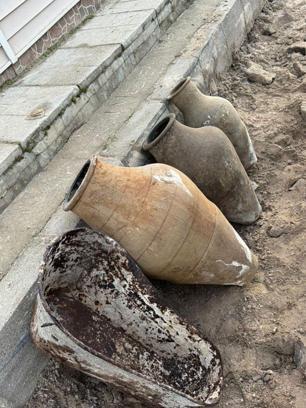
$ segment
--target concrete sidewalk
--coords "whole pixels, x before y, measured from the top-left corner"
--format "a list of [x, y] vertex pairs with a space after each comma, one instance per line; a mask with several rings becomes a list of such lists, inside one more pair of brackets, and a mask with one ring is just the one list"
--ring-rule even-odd
[[44, 168], [69, 137], [74, 130], [83, 124], [146, 54], [161, 36], [161, 30], [169, 25], [181, 11], [187, 0], [107, 0], [97, 15], [89, 21], [42, 63], [34, 68], [13, 86], [6, 89], [0, 94], [0, 212], [11, 202], [37, 172]]
[[[192, 74], [205, 89], [209, 89], [211, 82], [216, 75], [226, 69], [230, 63], [232, 52], [240, 46], [247, 32], [252, 26], [253, 20], [263, 6], [264, 0], [207, 0], [203, 6], [203, 0], [194, 0], [166, 32], [161, 32], [159, 41], [101, 106], [92, 116], [89, 122], [73, 133], [69, 140], [43, 171], [36, 175], [24, 190], [0, 216], [0, 247], [3, 255], [0, 260], [0, 274], [3, 278], [0, 282], [0, 339], [2, 346], [0, 352], [0, 397], [4, 398], [15, 406], [22, 406], [32, 391], [40, 371], [47, 361], [32, 345], [29, 335], [29, 323], [33, 301], [35, 297], [37, 276], [43, 253], [47, 244], [54, 238], [65, 231], [76, 226], [78, 219], [72, 214], [63, 213], [60, 206], [65, 192], [83, 162], [92, 154], [98, 152], [117, 164], [132, 165], [141, 165], [147, 161], [140, 151], [141, 143], [148, 129], [167, 111], [168, 107], [165, 102], [165, 97], [181, 77]], [[123, 3], [143, 4], [137, 0]], [[96, 29], [92, 26], [87, 31]], [[95, 18], [89, 23], [94, 24]], [[172, 8], [176, 2], [171, 2]], [[105, 18], [102, 11], [101, 18]]]

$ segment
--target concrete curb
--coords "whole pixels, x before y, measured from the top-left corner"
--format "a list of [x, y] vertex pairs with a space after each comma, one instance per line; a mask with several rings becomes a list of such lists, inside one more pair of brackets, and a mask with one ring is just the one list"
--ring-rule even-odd
[[[199, 82], [202, 87], [207, 89], [211, 80], [219, 73], [225, 70], [231, 62], [231, 56], [233, 51], [240, 46], [246, 34], [252, 26], [254, 19], [263, 6], [265, 0], [230, 0], [221, 4], [214, 14], [214, 18], [204, 23], [180, 56], [173, 63], [142, 106], [129, 120], [109, 146], [102, 153], [115, 163], [131, 166], [142, 165], [148, 161], [147, 157], [142, 153], [140, 147], [147, 131], [168, 109], [165, 102], [165, 97], [176, 82], [183, 76], [191, 74]], [[39, 353], [32, 344], [29, 335], [29, 324], [33, 301], [35, 297], [37, 274], [45, 247], [52, 239], [69, 229], [74, 228], [79, 220], [72, 214], [66, 214], [59, 209], [38, 236], [33, 239], [31, 243], [15, 262], [9, 272], [0, 283], [0, 295], [2, 306], [0, 310], [0, 339], [2, 347], [0, 351], [0, 397], [9, 402], [13, 407], [23, 406], [31, 393], [42, 369], [47, 362], [47, 358]]]

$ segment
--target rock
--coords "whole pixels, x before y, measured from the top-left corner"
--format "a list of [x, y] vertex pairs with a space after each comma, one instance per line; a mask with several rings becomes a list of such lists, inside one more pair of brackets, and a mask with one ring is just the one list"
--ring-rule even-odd
[[273, 372], [272, 370], [268, 370], [264, 375], [263, 377], [263, 381], [267, 383], [268, 382], [272, 381], [273, 377]]
[[281, 147], [286, 147], [292, 144], [292, 139], [291, 135], [287, 134], [278, 134], [273, 140], [274, 143]]
[[300, 108], [302, 117], [305, 122], [306, 120], [306, 99], [302, 101], [301, 106]]
[[290, 186], [289, 191], [297, 191], [302, 194], [306, 194], [306, 180], [303, 178], [299, 178], [295, 183]]
[[298, 88], [299, 91], [304, 92], [306, 93], [306, 77], [304, 78], [303, 79], [303, 80], [301, 84]]
[[302, 374], [306, 377], [306, 348], [302, 340], [299, 340], [295, 343], [294, 348], [294, 353], [293, 357], [294, 363], [295, 363], [297, 368], [301, 370]]
[[298, 76], [299, 77], [300, 77], [306, 74], [306, 66], [299, 62], [300, 61], [295, 61], [293, 64], [293, 68], [294, 68]]
[[257, 190], [259, 186], [255, 181], [251, 181], [251, 184], [254, 191], [256, 191]]
[[267, 233], [269, 237], [273, 238], [277, 238], [286, 233], [286, 231], [284, 227], [272, 226], [274, 225], [267, 227]]
[[270, 36], [276, 33], [276, 28], [272, 25], [268, 24], [264, 26], [262, 30], [262, 34], [268, 36]]
[[278, 144], [272, 143], [266, 143], [264, 152], [266, 156], [267, 156], [271, 159], [278, 159], [282, 157], [284, 153], [284, 149], [280, 146]]
[[295, 52], [300, 53], [304, 55], [306, 55], [306, 41], [299, 41], [301, 42], [297, 42], [291, 45], [287, 48], [287, 52], [290, 53]]
[[251, 62], [253, 63], [250, 63], [248, 68], [245, 71], [246, 74], [249, 80], [249, 81], [254, 82], [261, 83], [259, 84], [267, 85], [271, 84], [274, 80], [277, 74], [269, 72], [265, 70], [258, 64]]

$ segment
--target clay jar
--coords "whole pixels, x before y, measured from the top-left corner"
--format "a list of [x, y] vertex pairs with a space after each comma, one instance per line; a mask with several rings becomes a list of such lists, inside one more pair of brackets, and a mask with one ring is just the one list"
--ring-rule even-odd
[[37, 346], [61, 361], [100, 380], [118, 387], [145, 402], [145, 406], [172, 408], [199, 407], [215, 404], [219, 398], [222, 381], [222, 367], [219, 354], [213, 345], [203, 338], [199, 332], [162, 303], [158, 293], [139, 268], [120, 245], [110, 238], [94, 231], [80, 229], [67, 232], [49, 247], [45, 255], [40, 277], [38, 298], [31, 326], [32, 339]]
[[200, 92], [196, 85], [191, 81], [190, 76], [180, 82], [171, 92], [168, 100], [175, 104], [179, 110], [183, 113], [184, 119], [184, 123], [188, 126], [196, 128], [207, 126], [215, 126], [219, 128], [225, 133], [232, 143], [244, 167], [247, 169], [257, 162], [256, 154], [251, 140], [246, 127], [239, 116], [236, 110], [230, 102], [223, 98], [215, 96], [207, 96]]
[[197, 185], [207, 198], [214, 202], [231, 222], [243, 224], [249, 224], [257, 220], [261, 212], [261, 207], [245, 170], [242, 165], [232, 144], [223, 132], [218, 128], [209, 126], [196, 129], [188, 127], [175, 120], [175, 114], [170, 114], [163, 119], [152, 129], [143, 145], [143, 149], [150, 152], [158, 162], [168, 164], [175, 167], [187, 175]]
[[117, 167], [104, 162], [99, 157], [93, 157], [81, 170], [66, 197], [64, 205], [64, 210], [71, 210], [79, 216], [92, 228], [110, 235], [126, 249], [146, 274], [153, 278], [164, 279], [175, 283], [202, 284], [241, 285], [251, 280], [257, 269], [257, 262], [256, 258], [217, 207], [209, 201], [190, 179], [178, 170], [164, 164], [154, 164], [141, 167]]

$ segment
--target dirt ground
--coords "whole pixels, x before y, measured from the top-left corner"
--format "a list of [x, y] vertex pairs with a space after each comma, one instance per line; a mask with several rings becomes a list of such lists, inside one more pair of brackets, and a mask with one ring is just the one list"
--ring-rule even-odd
[[[250, 176], [258, 185], [257, 192], [263, 208], [262, 217], [256, 224], [248, 227], [237, 227], [239, 232], [258, 256], [260, 261], [260, 271], [254, 282], [245, 288], [230, 287], [178, 286], [162, 283], [154, 283], [164, 294], [173, 308], [192, 322], [218, 347], [223, 358], [225, 383], [219, 408], [273, 408], [306, 408], [306, 377], [305, 368], [298, 368], [297, 352], [301, 341], [306, 344], [306, 120], [303, 121], [300, 109], [301, 101], [306, 99], [306, 50], [302, 48], [296, 52], [287, 49], [295, 42], [306, 40], [306, 0], [270, 0], [255, 25], [246, 42], [236, 56], [232, 67], [216, 84], [212, 91], [231, 100], [240, 112], [254, 141], [259, 160], [255, 168], [250, 172]], [[136, 401], [97, 381], [52, 362], [45, 371], [27, 408], [46, 408], [69, 407], [85, 408], [142, 407]], [[259, 64], [270, 73], [275, 73], [275, 80], [269, 85], [249, 81], [245, 71], [251, 61]]]

